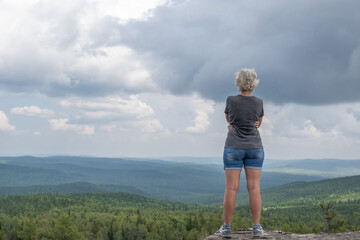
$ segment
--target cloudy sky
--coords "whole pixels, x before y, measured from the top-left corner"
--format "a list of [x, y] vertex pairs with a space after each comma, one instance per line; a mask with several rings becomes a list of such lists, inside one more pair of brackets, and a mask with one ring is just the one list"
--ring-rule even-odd
[[59, 0], [0, 0], [0, 155], [81, 155], [123, 157], [196, 156], [221, 156], [227, 130], [223, 111], [226, 97], [238, 94], [234, 81], [234, 73], [242, 67], [255, 68], [261, 83], [253, 93], [264, 100], [265, 117], [260, 129], [267, 157], [279, 159], [322, 158], [360, 159], [360, 14], [360, 1], [306, 0], [293, 1], [279, 0], [270, 1], [216, 0], [73, 0], [69, 1]]

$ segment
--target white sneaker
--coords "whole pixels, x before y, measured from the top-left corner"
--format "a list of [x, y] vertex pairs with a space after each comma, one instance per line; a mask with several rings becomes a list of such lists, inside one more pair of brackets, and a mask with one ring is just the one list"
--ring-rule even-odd
[[267, 232], [263, 230], [260, 224], [258, 225], [254, 225], [253, 230], [253, 236], [262, 236], [260, 237], [264, 236], [266, 236], [269, 234], [265, 233]]
[[215, 233], [215, 235], [225, 237], [230, 237], [231, 233], [231, 228], [227, 228], [223, 226], [225, 225], [222, 225], [219, 230], [218, 229]]

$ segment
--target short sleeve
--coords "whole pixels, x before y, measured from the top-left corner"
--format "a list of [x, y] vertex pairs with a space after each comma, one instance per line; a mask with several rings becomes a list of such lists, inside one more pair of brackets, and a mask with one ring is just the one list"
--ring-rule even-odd
[[229, 104], [229, 98], [228, 96], [226, 100], [226, 104], [224, 112], [226, 114], [230, 113], [229, 112], [230, 107]]

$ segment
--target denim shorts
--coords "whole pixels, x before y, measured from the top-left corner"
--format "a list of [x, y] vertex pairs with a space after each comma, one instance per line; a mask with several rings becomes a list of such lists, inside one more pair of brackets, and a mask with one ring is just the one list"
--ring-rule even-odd
[[264, 151], [262, 148], [256, 149], [240, 149], [228, 148], [224, 148], [223, 160], [224, 166], [224, 170], [228, 169], [241, 170], [243, 166], [245, 168], [258, 169], [262, 169], [262, 167], [264, 159]]

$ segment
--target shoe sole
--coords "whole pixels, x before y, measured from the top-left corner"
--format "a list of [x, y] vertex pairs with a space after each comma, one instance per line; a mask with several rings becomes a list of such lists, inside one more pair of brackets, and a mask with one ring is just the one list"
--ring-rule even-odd
[[220, 236], [224, 238], [231, 238], [231, 234], [225, 235], [220, 234], [222, 233], [216, 233], [214, 235], [216, 236]]
[[266, 233], [262, 233], [264, 234], [259, 234], [257, 235], [253, 234], [253, 237], [264, 237], [269, 235]]

